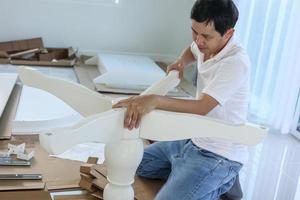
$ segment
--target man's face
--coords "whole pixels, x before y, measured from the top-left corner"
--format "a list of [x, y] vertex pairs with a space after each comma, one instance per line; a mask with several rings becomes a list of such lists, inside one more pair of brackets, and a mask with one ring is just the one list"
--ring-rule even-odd
[[191, 30], [192, 28], [192, 33], [193, 41], [195, 41], [200, 51], [207, 56], [213, 56], [217, 54], [226, 44], [232, 35], [234, 31], [233, 29], [229, 29], [223, 36], [218, 32], [216, 31], [213, 23], [208, 23], [207, 25], [205, 21], [201, 23], [196, 21], [192, 19], [192, 25]]

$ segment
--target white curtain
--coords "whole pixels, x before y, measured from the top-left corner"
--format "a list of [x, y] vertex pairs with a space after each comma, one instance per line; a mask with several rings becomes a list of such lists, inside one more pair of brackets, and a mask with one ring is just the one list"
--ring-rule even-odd
[[282, 133], [286, 133], [290, 132], [293, 121], [297, 99], [298, 99], [300, 87], [300, 0], [234, 0], [240, 12], [240, 17], [236, 28], [238, 37], [246, 49], [250, 57], [252, 63], [251, 80], [251, 96], [249, 108], [249, 120], [261, 124], [267, 125], [272, 129]]

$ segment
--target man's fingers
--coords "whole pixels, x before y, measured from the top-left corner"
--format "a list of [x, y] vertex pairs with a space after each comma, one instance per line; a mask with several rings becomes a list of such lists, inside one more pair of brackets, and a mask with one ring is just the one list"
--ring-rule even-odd
[[111, 107], [113, 108], [126, 107], [129, 107], [127, 106], [131, 103], [129, 102], [135, 97], [129, 97], [131, 98], [124, 99], [119, 101], [115, 104]]
[[127, 107], [128, 105], [128, 103], [126, 102], [119, 102], [115, 104], [111, 107], [114, 108]]
[[182, 79], [183, 77], [183, 71], [179, 71], [179, 79]]
[[112, 108], [119, 108], [120, 107], [120, 103], [118, 101], [116, 104], [112, 105]]
[[177, 68], [172, 65], [169, 65], [167, 68], [167, 73], [168, 73], [173, 70], [177, 70], [175, 69]]
[[170, 66], [168, 66], [167, 69], [167, 73], [168, 73], [174, 69]]
[[141, 119], [141, 115], [139, 115], [135, 125], [135, 128], [138, 128], [140, 125]]
[[133, 112], [131, 120], [129, 127], [129, 130], [132, 130], [135, 126], [136, 128], [136, 123], [138, 119], [139, 114], [137, 113], [139, 112], [134, 111], [136, 112]]
[[133, 95], [132, 97], [128, 97], [130, 98], [120, 100], [119, 102], [123, 102], [121, 103], [126, 102], [127, 102], [131, 101], [134, 97]]
[[130, 110], [128, 106], [125, 116], [124, 125], [125, 128], [129, 128], [129, 126], [131, 122], [132, 118], [132, 113], [133, 115], [131, 108]]
[[176, 70], [180, 72], [179, 75], [180, 80], [183, 76], [183, 66], [181, 62], [178, 63], [174, 63], [168, 66], [167, 69], [167, 75], [170, 71], [175, 70]]

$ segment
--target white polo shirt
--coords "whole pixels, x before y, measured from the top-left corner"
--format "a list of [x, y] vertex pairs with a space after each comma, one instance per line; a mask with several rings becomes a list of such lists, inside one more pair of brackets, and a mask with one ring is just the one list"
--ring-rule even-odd
[[[206, 115], [206, 116], [237, 124], [241, 124], [246, 122], [249, 94], [250, 64], [249, 58], [243, 48], [236, 43], [233, 37], [232, 37], [225, 46], [218, 54], [204, 62], [204, 54], [200, 52], [195, 42], [191, 43], [191, 50], [197, 62], [198, 73], [197, 84], [197, 93], [196, 98], [200, 99], [203, 93], [207, 94], [219, 102], [217, 106]], [[225, 140], [213, 138], [193, 138], [192, 140], [194, 144], [202, 148], [220, 155], [232, 160], [242, 163], [246, 162], [248, 158], [248, 152], [246, 146], [234, 143], [228, 140]]]

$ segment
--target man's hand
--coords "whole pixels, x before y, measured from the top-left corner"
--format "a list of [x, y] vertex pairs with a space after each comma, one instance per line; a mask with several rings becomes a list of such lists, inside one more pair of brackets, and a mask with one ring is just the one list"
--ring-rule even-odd
[[173, 70], [175, 70], [179, 71], [179, 78], [182, 79], [183, 75], [184, 67], [183, 63], [179, 60], [177, 60], [177, 61], [171, 64], [167, 67], [167, 73], [168, 73]]
[[120, 101], [114, 105], [113, 104], [113, 108], [127, 107], [127, 111], [126, 111], [124, 123], [124, 127], [129, 129], [130, 131], [134, 128], [138, 128], [140, 124], [141, 120], [142, 117], [146, 114], [150, 112], [155, 109], [156, 105], [156, 96], [154, 95], [143, 95], [141, 96], [136, 96], [123, 100]]

